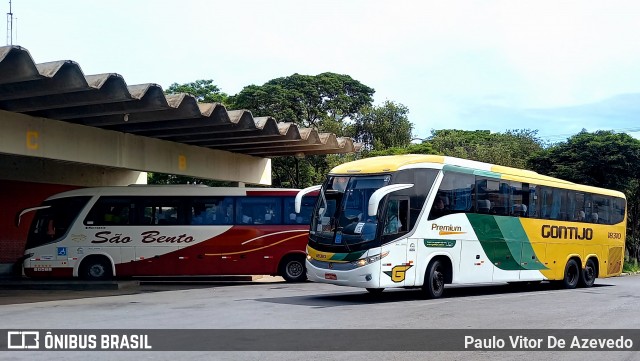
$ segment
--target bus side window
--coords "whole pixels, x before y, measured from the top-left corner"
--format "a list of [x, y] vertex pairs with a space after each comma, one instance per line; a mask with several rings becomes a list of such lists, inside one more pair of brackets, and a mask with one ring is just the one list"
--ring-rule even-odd
[[492, 203], [490, 199], [490, 194], [489, 180], [485, 179], [477, 178], [476, 181], [476, 200], [477, 204], [476, 208], [478, 213], [491, 213]]
[[223, 197], [199, 197], [191, 200], [191, 204], [189, 208], [190, 224], [193, 225], [214, 225], [227, 224], [228, 220], [226, 217], [226, 213], [227, 203], [232, 202], [231, 198], [227, 199]]
[[186, 206], [181, 199], [161, 197], [156, 198], [151, 197], [140, 200], [142, 205], [139, 210], [140, 214], [138, 223], [144, 225], [154, 224], [157, 225], [170, 225], [187, 224], [185, 219], [186, 215], [184, 211]]
[[305, 196], [302, 200], [301, 208], [300, 213], [295, 213], [294, 204], [294, 197], [287, 197], [283, 198], [284, 205], [283, 222], [285, 224], [309, 224], [312, 212], [317, 198], [314, 196]]
[[87, 225], [129, 225], [131, 222], [131, 214], [130, 210], [132, 206], [132, 200], [126, 197], [101, 197], [93, 206], [84, 222]]
[[384, 235], [388, 235], [406, 232], [409, 222], [408, 216], [409, 212], [409, 199], [392, 199], [387, 202], [387, 208], [385, 212], [385, 216]]

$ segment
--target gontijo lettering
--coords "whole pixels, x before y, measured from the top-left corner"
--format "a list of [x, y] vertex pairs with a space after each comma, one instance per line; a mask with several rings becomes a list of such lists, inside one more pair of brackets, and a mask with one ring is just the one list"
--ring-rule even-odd
[[564, 239], [591, 240], [593, 237], [593, 229], [589, 228], [584, 228], [580, 229], [576, 227], [559, 226], [543, 225], [541, 229], [541, 234], [543, 238]]

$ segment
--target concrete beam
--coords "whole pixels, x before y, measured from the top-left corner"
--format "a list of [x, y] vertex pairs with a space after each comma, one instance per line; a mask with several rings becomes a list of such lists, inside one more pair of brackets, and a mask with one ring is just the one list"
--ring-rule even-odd
[[271, 185], [271, 159], [257, 157], [177, 143], [60, 121], [4, 111], [0, 110], [0, 153], [12, 155], [42, 158], [129, 170], [183, 175], [207, 179], [221, 180], [266, 185]]
[[0, 182], [6, 180], [66, 185], [85, 187], [110, 186], [126, 186], [132, 184], [147, 184], [147, 173], [138, 171], [77, 163], [60, 161], [42, 158], [0, 154]]

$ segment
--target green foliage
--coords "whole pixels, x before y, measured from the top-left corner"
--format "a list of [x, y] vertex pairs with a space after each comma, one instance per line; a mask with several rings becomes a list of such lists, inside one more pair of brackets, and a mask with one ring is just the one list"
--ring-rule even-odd
[[609, 131], [599, 131], [592, 133], [583, 131], [571, 137], [565, 142], [557, 144], [532, 156], [529, 161], [529, 165], [535, 170], [552, 176], [583, 184], [625, 191], [631, 179], [637, 179], [640, 174], [638, 166], [640, 162], [640, 141], [624, 133], [616, 133]]
[[315, 177], [315, 171], [311, 163], [310, 159], [305, 158], [301, 159], [294, 157], [281, 157], [272, 159], [272, 186], [278, 188], [303, 188], [314, 183]]
[[542, 150], [542, 142], [537, 136], [537, 130], [508, 130], [503, 133], [492, 133], [486, 130], [471, 131], [459, 130], [433, 130], [428, 142], [432, 145], [436, 153], [456, 157], [518, 168], [526, 168], [528, 159], [531, 154]]
[[400, 147], [393, 147], [380, 150], [376, 150], [369, 152], [363, 152], [363, 157], [370, 157], [391, 155], [414, 154], [439, 154], [432, 146], [429, 142], [425, 142], [418, 144], [409, 144], [408, 146]]
[[202, 184], [207, 185], [213, 187], [224, 187], [234, 186], [238, 185], [234, 182], [223, 181], [202, 179], [186, 176], [165, 174], [161, 173], [148, 173], [147, 180], [148, 184], [164, 185], [173, 184]]
[[358, 142], [363, 143], [364, 149], [368, 151], [375, 150], [380, 150], [397, 147], [401, 148], [410, 144], [412, 136], [413, 125], [408, 119], [409, 109], [404, 105], [387, 100], [382, 106], [372, 106], [364, 108], [360, 114], [355, 117], [354, 124], [350, 126], [350, 136]]
[[230, 97], [231, 106], [236, 109], [248, 109], [256, 116], [271, 116], [280, 121], [293, 122], [304, 127], [312, 127], [322, 131], [330, 131], [342, 136], [345, 132], [344, 120], [353, 118], [360, 112], [362, 108], [371, 104], [374, 90], [347, 75], [342, 75], [328, 72], [313, 76], [296, 74], [271, 80], [261, 86], [253, 85], [248, 86], [235, 96]]
[[626, 262], [626, 260], [623, 265], [623, 272], [626, 273], [636, 273], [640, 272], [640, 267], [638, 264], [638, 263], [637, 259], [630, 262]]
[[626, 247], [630, 259], [640, 260], [640, 179], [631, 179], [627, 185], [627, 189], [625, 193], [627, 198], [627, 224]]
[[220, 103], [226, 105], [228, 102], [228, 95], [223, 92], [210, 80], [197, 80], [194, 82], [180, 85], [174, 82], [165, 92], [165, 94], [187, 93], [194, 96], [199, 103]]
[[[246, 86], [240, 93], [229, 98], [232, 109], [249, 109], [254, 116], [271, 116], [281, 122], [292, 122], [302, 127], [310, 127], [322, 132], [327, 132], [342, 136], [348, 133], [348, 120], [357, 117], [363, 108], [371, 105], [374, 90], [353, 79], [349, 76], [326, 72], [315, 76], [297, 74], [271, 80], [261, 86], [254, 85]], [[321, 183], [338, 158], [326, 156], [312, 156], [301, 159], [290, 157], [280, 157], [272, 159], [272, 182], [274, 187], [291, 187], [300, 188], [315, 184]]]
[[281, 157], [272, 159], [272, 186], [282, 188], [304, 188], [316, 184], [321, 184], [331, 169], [340, 164], [357, 159], [355, 154], [331, 154], [329, 155], [308, 156], [300, 159], [293, 157]]

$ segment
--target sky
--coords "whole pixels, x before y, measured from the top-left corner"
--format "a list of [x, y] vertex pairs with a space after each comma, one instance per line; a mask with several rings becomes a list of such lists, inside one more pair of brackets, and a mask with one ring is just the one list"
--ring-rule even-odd
[[[374, 103], [379, 106], [387, 99], [407, 106], [415, 138], [426, 138], [435, 129], [489, 130], [500, 133], [510, 129], [533, 129], [546, 142], [559, 142], [580, 131], [613, 130], [640, 138], [640, 123], [635, 119], [640, 109], [640, 1], [634, 0], [553, 0], [415, 1], [393, 0], [234, 0], [230, 1], [164, 0], [12, 0], [14, 23], [13, 44], [26, 48], [36, 63], [70, 59], [78, 63], [85, 74], [119, 73], [128, 84], [155, 83], [166, 89], [171, 83], [186, 83], [201, 79], [211, 79], [226, 94], [236, 94], [249, 84], [261, 85], [272, 79], [297, 73], [311, 75], [327, 72], [346, 74], [375, 90]], [[0, 0], [0, 5], [9, 13], [9, 0]]]

